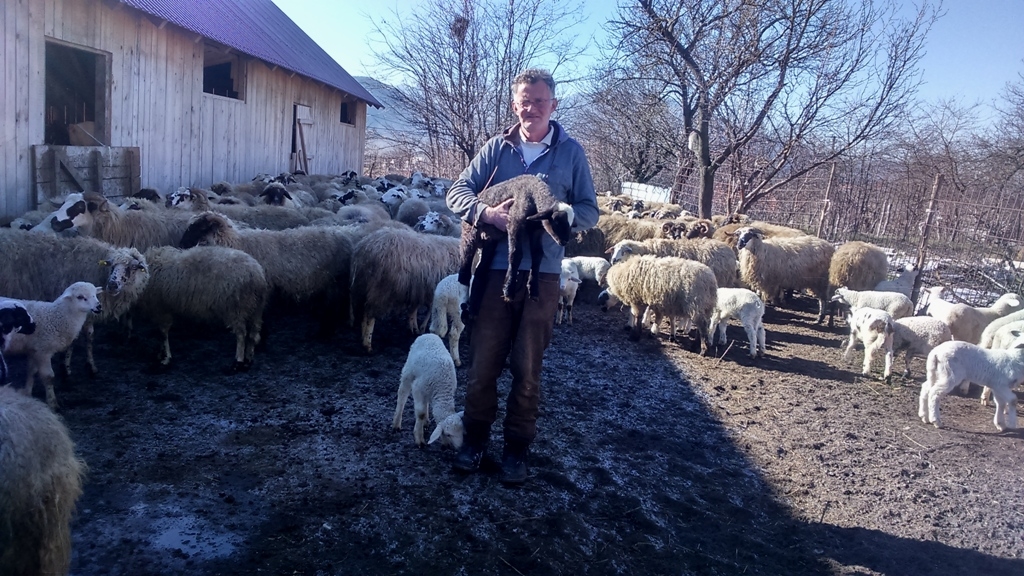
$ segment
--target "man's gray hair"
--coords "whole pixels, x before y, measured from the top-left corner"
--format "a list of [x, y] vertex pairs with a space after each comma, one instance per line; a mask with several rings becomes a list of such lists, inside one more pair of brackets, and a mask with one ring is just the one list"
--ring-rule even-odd
[[528, 69], [521, 72], [512, 82], [512, 91], [514, 96], [518, 86], [523, 85], [530, 85], [542, 81], [548, 86], [553, 98], [555, 95], [555, 82], [550, 72], [540, 69]]

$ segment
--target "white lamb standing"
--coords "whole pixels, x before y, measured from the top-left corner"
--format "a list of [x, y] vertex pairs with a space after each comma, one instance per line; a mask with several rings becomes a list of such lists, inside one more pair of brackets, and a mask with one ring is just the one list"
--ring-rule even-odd
[[[400, 384], [397, 395], [397, 404], [393, 422], [393, 429], [400, 432], [405, 402], [412, 393], [416, 420], [414, 428], [414, 439], [419, 448], [440, 439], [443, 447], [449, 445], [456, 449], [461, 448], [464, 433], [462, 411], [455, 412], [454, 397], [457, 382], [454, 363], [439, 336], [430, 333], [419, 336], [413, 343], [402, 371]], [[428, 442], [424, 442], [424, 429], [428, 419], [428, 410], [432, 410], [437, 425], [430, 437]]]
[[764, 304], [758, 295], [751, 290], [740, 288], [727, 288], [719, 287], [717, 291], [717, 302], [711, 318], [709, 331], [713, 336], [717, 329], [719, 345], [724, 345], [727, 341], [726, 332], [729, 318], [735, 318], [741, 321], [748, 338], [750, 358], [763, 356], [766, 348], [765, 339], [765, 331], [763, 323]]
[[430, 332], [442, 338], [447, 337], [450, 355], [456, 367], [461, 366], [459, 351], [460, 338], [465, 326], [461, 318], [462, 307], [468, 300], [468, 287], [459, 283], [457, 274], [452, 274], [442, 279], [435, 288], [430, 319]]
[[556, 322], [560, 326], [566, 314], [568, 318], [568, 324], [572, 326], [572, 311], [578, 288], [582, 281], [579, 274], [577, 266], [568, 259], [563, 259], [561, 267], [560, 278], [560, 292]]
[[1024, 309], [1024, 299], [1014, 293], [1007, 293], [1000, 296], [990, 307], [974, 307], [964, 304], [948, 302], [940, 298], [944, 287], [936, 286], [927, 290], [929, 295], [927, 310], [928, 315], [939, 319], [949, 325], [954, 339], [975, 344], [980, 342], [985, 329], [990, 323], [1019, 310]]
[[53, 355], [69, 348], [81, 331], [90, 312], [98, 314], [102, 311], [98, 296], [103, 290], [87, 282], [72, 283], [54, 302], [30, 301], [21, 301], [37, 325], [33, 334], [14, 333], [9, 338], [6, 352], [10, 355], [29, 355], [26, 384], [22, 391], [26, 395], [32, 395], [35, 375], [39, 375], [45, 390], [47, 404], [52, 408], [57, 407], [53, 384], [54, 373], [51, 361]]
[[1024, 333], [1016, 331], [1013, 341], [1008, 349], [990, 350], [962, 341], [945, 342], [935, 347], [929, 354], [927, 361], [927, 379], [922, 385], [919, 401], [919, 417], [926, 423], [931, 423], [940, 429], [939, 399], [956, 387], [968, 382], [973, 382], [991, 389], [995, 402], [994, 424], [1000, 431], [1017, 428], [1017, 398], [1012, 389], [1024, 382]]
[[870, 374], [872, 360], [874, 353], [880, 349], [885, 349], [885, 367], [883, 375], [887, 383], [891, 382], [891, 369], [893, 357], [893, 336], [895, 331], [893, 318], [886, 311], [868, 307], [852, 308], [848, 320], [850, 331], [850, 337], [848, 345], [843, 356], [844, 361], [849, 361], [857, 339], [864, 344], [865, 354], [861, 373], [866, 376]]

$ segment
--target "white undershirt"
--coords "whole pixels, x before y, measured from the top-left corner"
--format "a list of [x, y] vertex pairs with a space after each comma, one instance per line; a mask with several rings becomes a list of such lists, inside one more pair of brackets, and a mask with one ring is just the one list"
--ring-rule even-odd
[[531, 165], [550, 145], [552, 140], [554, 130], [549, 127], [548, 132], [540, 142], [529, 142], [522, 138], [521, 139], [520, 149], [525, 163], [527, 167]]

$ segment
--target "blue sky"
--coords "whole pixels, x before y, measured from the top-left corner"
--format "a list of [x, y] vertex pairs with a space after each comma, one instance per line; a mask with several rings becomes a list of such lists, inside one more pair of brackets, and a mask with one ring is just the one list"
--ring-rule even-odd
[[[919, 95], [928, 102], [954, 97], [967, 104], [978, 102], [988, 104], [997, 97], [1007, 82], [1018, 81], [1024, 70], [1024, 0], [944, 0], [946, 15], [935, 24], [927, 40], [925, 57], [922, 63], [924, 85]], [[277, 5], [353, 76], [373, 76], [372, 33], [371, 19], [391, 18], [395, 10], [402, 14], [421, 2], [411, 0], [380, 0], [356, 3], [345, 0], [273, 0]], [[601, 24], [615, 13], [616, 0], [599, 0], [584, 3], [590, 14], [581, 35], [601, 34]], [[908, 11], [912, 6], [912, 1], [905, 1]]]

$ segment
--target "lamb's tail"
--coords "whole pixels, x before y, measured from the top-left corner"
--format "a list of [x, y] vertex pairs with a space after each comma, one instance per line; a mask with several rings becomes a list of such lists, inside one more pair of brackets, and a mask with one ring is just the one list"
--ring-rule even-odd
[[447, 335], [449, 326], [446, 302], [442, 299], [435, 298], [431, 310], [430, 331], [443, 339]]

